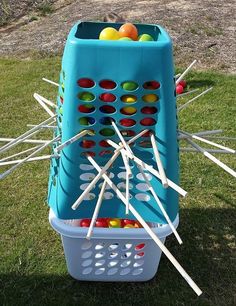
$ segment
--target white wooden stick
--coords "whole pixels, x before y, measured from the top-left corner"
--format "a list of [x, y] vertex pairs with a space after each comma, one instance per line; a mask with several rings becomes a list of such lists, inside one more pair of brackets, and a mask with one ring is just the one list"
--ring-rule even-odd
[[128, 145], [132, 143], [137, 140], [137, 139], [141, 137], [150, 130], [146, 129], [142, 131], [135, 136], [131, 139], [128, 141], [127, 142]]
[[222, 162], [208, 152], [204, 149], [189, 139], [187, 137], [187, 141], [195, 148], [204, 154], [207, 158], [211, 160], [223, 169], [234, 177], [236, 178], [236, 172], [230, 168]]
[[[222, 133], [224, 131], [220, 129], [221, 130], [212, 130], [199, 132], [193, 133], [192, 134], [199, 136], [211, 135], [214, 134]], [[189, 138], [188, 136], [181, 134], [179, 134], [178, 137], [178, 139], [182, 139]], [[178, 132], [180, 132], [179, 129]]]
[[56, 86], [59, 87], [59, 84], [55, 82], [45, 78], [42, 78], [42, 80], [46, 82]]
[[[159, 179], [161, 179], [160, 176], [159, 172], [155, 169], [154, 170], [153, 166], [147, 164], [135, 156], [133, 154], [133, 160], [138, 164], [144, 169], [145, 169], [151, 173]], [[169, 179], [167, 178], [168, 185], [177, 192], [184, 197], [187, 195], [187, 192], [179, 186], [173, 182]], [[115, 148], [117, 149], [121, 148], [117, 144], [110, 140], [107, 140], [108, 143]], [[124, 153], [129, 157], [130, 157], [130, 153], [129, 152], [125, 150]]]
[[155, 137], [153, 133], [151, 133], [150, 140], [151, 138], [151, 143], [152, 145], [155, 158], [160, 175], [163, 187], [166, 188], [168, 187], [168, 184], [166, 176], [161, 160], [158, 149], [156, 142]]
[[[191, 278], [179, 263], [165, 246], [160, 240], [141, 216], [129, 202], [130, 211], [134, 216], [141, 224], [146, 231], [171, 262], [190, 286], [195, 292], [198, 296], [202, 294], [201, 290]], [[115, 192], [125, 206], [127, 205], [127, 200], [117, 187], [110, 179], [106, 174], [103, 174], [104, 181], [105, 179], [107, 183]], [[100, 173], [102, 169], [101, 169], [91, 156], [87, 157], [91, 163], [96, 169], [99, 173]]]
[[222, 136], [210, 136], [206, 135], [206, 136], [203, 137], [205, 138], [209, 138], [223, 140], [235, 141], [236, 139], [236, 137], [232, 137]]
[[22, 143], [23, 142], [27, 139], [40, 132], [43, 127], [41, 127], [35, 131], [33, 131], [33, 132], [29, 134], [14, 142], [11, 143], [13, 144], [10, 144], [4, 148], [3, 147], [0, 149], [0, 153], [2, 153], [11, 149], [17, 145]]
[[[42, 128], [51, 129], [56, 129], [57, 127], [57, 126], [43, 125]], [[27, 124], [28, 127], [34, 127], [37, 125]]]
[[[219, 150], [215, 149], [205, 149], [207, 152], [212, 153], [227, 154], [233, 154], [227, 151], [218, 149]], [[180, 149], [179, 147], [180, 151], [186, 152], [190, 152], [203, 153], [194, 148], [190, 147], [180, 147]]]
[[178, 112], [185, 108], [191, 103], [208, 92], [214, 88], [212, 87], [211, 87], [207, 89], [200, 94], [196, 96], [184, 104], [178, 107], [177, 110]]
[[126, 210], [126, 214], [129, 214], [129, 180], [132, 175], [132, 172], [129, 166], [129, 159], [124, 153], [124, 149], [122, 149], [121, 152], [122, 158], [125, 166], [126, 172], [126, 197], [127, 201]]
[[32, 153], [29, 155], [24, 159], [23, 160], [6, 171], [4, 173], [0, 174], [0, 179], [2, 179], [4, 178], [15, 170], [32, 157], [34, 156], [45, 148], [53, 142], [58, 140], [61, 137], [59, 136], [56, 137], [50, 141], [49, 141], [45, 144], [40, 147]]
[[[49, 155], [44, 155], [42, 156], [30, 158], [25, 162], [27, 162], [40, 161], [49, 159], [54, 158], [58, 158], [61, 156]], [[17, 164], [23, 161], [23, 159], [19, 159], [21, 160], [16, 160], [10, 161], [0, 162], [0, 166], [12, 165]]]
[[175, 75], [175, 79], [176, 79], [182, 74], [180, 73], [179, 73]]
[[104, 179], [104, 181], [102, 185], [101, 190], [99, 194], [98, 200], [96, 204], [94, 212], [92, 218], [87, 234], [86, 238], [89, 240], [90, 239], [91, 239], [92, 232], [98, 215], [102, 202], [104, 194], [106, 187], [107, 183]]
[[192, 67], [197, 61], [198, 60], [194, 60], [188, 67], [178, 78], [176, 81], [176, 85], [180, 84], [179, 83], [189, 71]]
[[[39, 144], [43, 144], [47, 142], [49, 140], [45, 140], [31, 139], [25, 139], [27, 140], [23, 140], [22, 143], [26, 143]], [[0, 142], [10, 142], [16, 139], [14, 138], [0, 138]]]
[[41, 105], [46, 112], [52, 117], [56, 114], [55, 113], [51, 111], [45, 103], [39, 98], [38, 94], [34, 93], [33, 97], [35, 98], [37, 102]]
[[26, 132], [22, 134], [18, 137], [14, 139], [5, 145], [0, 148], [0, 151], [1, 153], [5, 151], [6, 148], [19, 141], [20, 140], [22, 140], [25, 136], [29, 136], [28, 135], [33, 133], [35, 131], [41, 129], [42, 126], [46, 124], [50, 124], [48, 123], [53, 120], [52, 124], [54, 121], [55, 123], [55, 117], [58, 115], [54, 115], [54, 117], [51, 117], [44, 121], [39, 124]]
[[138, 165], [137, 165], [139, 170], [143, 177], [145, 181], [149, 188], [149, 189], [158, 205], [165, 218], [174, 234], [180, 245], [181, 244], [183, 243], [182, 240], [179, 235], [170, 219], [163, 206], [161, 202], [153, 188], [146, 175], [142, 168]]
[[229, 152], [235, 154], [236, 152], [235, 150], [224, 146], [208, 140], [193, 134], [188, 133], [184, 131], [180, 131], [181, 133], [186, 135], [193, 139], [195, 139], [205, 143], [209, 144], [213, 146]]
[[85, 130], [81, 132], [80, 132], [76, 135], [72, 137], [54, 149], [54, 151], [56, 154], [62, 150], [69, 145], [73, 143], [79, 139], [87, 134], [92, 135], [93, 135], [90, 130]]
[[[83, 192], [75, 202], [72, 206], [72, 209], [75, 210], [77, 209], [80, 204], [90, 191], [96, 184], [98, 181], [102, 176], [109, 168], [119, 155], [120, 153], [120, 151], [116, 151], [109, 161], [106, 164], [102, 169], [100, 173], [94, 178]], [[89, 156], [86, 157], [89, 158]]]
[[1, 162], [11, 159], [15, 157], [26, 153], [34, 150], [38, 148], [39, 146], [40, 145], [33, 147], [28, 149], [12, 155], [4, 158], [0, 160], [0, 162]]
[[34, 93], [37, 94], [38, 98], [42, 100], [40, 101], [42, 101], [52, 107], [56, 109], [59, 107], [56, 105], [56, 104], [40, 95], [38, 93]]
[[131, 149], [130, 147], [126, 142], [123, 137], [114, 121], [112, 120], [111, 122], [113, 127], [115, 130], [123, 145], [126, 150], [129, 151], [130, 154], [133, 154]]
[[199, 91], [199, 88], [186, 92], [182, 93], [183, 94], [179, 94], [178, 93], [177, 98], [181, 98], [182, 97], [196, 92]]

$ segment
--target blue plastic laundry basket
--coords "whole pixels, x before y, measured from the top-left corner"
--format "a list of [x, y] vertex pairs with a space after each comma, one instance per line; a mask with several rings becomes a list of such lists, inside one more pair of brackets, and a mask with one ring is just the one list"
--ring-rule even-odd
[[[149, 34], [153, 37], [154, 41], [141, 42], [137, 41], [106, 41], [98, 40], [100, 31], [106, 27], [111, 26], [118, 29], [121, 25], [96, 22], [78, 22], [71, 30], [67, 40], [63, 57], [58, 98], [58, 125], [57, 134], [62, 133], [62, 143], [84, 129], [90, 129], [96, 132], [94, 136], [83, 137], [90, 145], [84, 148], [83, 141], [79, 140], [62, 150], [60, 159], [52, 159], [49, 179], [48, 202], [54, 213], [59, 219], [77, 219], [92, 216], [98, 196], [101, 183], [97, 185], [75, 211], [70, 208], [97, 172], [86, 159], [85, 152], [89, 152], [100, 166], [105, 164], [113, 154], [113, 148], [104, 146], [104, 140], [110, 139], [118, 143], [119, 139], [109, 122], [109, 118], [114, 119], [126, 140], [146, 128], [154, 131], [162, 161], [167, 177], [178, 184], [178, 154], [176, 108], [172, 50], [172, 44], [170, 38], [163, 28], [158, 25], [135, 24], [140, 34], [145, 33]], [[130, 202], [146, 221], [155, 222], [165, 224], [166, 221], [151, 194], [146, 188], [144, 180], [133, 163], [133, 177], [130, 181]], [[171, 220], [175, 220], [178, 213], [178, 194], [171, 188], [164, 189], [160, 181], [152, 175], [147, 174]], [[125, 208], [113, 191], [107, 189], [98, 217], [114, 217], [125, 218]], [[132, 148], [133, 152], [145, 162], [156, 167], [152, 149], [148, 138], [145, 134]], [[120, 190], [124, 189], [124, 167], [121, 157], [110, 170], [110, 177]], [[132, 81], [138, 85], [133, 91], [126, 91], [122, 86], [126, 81]], [[105, 92], [113, 95], [114, 101], [110, 102], [104, 102], [103, 97]], [[108, 80], [115, 85], [108, 89], [103, 87], [104, 80]], [[90, 79], [91, 87], [83, 88], [83, 79]], [[124, 107], [130, 107], [133, 111], [132, 115], [124, 114]], [[155, 88], [149, 89], [150, 80], [160, 84]], [[143, 112], [145, 108], [155, 110], [150, 114]], [[81, 111], [81, 105], [87, 108], [86, 113]], [[148, 100], [146, 95], [151, 95]]]

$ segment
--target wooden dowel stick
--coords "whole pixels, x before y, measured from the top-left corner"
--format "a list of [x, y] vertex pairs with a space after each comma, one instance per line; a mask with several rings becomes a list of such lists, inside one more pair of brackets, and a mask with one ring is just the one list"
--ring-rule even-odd
[[129, 166], [129, 159], [124, 153], [124, 149], [121, 150], [122, 159], [123, 159], [126, 171], [126, 194], [125, 192], [127, 201], [126, 210], [126, 214], [129, 214], [129, 180], [132, 175], [132, 172]]
[[192, 67], [197, 61], [198, 60], [194, 60], [187, 68], [178, 78], [176, 81], [176, 85], [180, 84], [179, 83], [189, 71]]
[[2, 179], [6, 177], [6, 176], [10, 174], [16, 169], [26, 162], [32, 157], [34, 156], [45, 148], [49, 145], [55, 141], [56, 141], [61, 137], [59, 136], [56, 137], [50, 141], [49, 141], [45, 144], [39, 147], [39, 148], [29, 155], [24, 159], [23, 160], [6, 171], [4, 173], [0, 174], [0, 179]]
[[[218, 149], [220, 150], [214, 149], [204, 149], [208, 152], [211, 153], [226, 154], [234, 154], [229, 152], [228, 151], [222, 150]], [[186, 152], [190, 152], [203, 153], [198, 150], [194, 148], [186, 147], [180, 147], [180, 149], [179, 147], [180, 151]]]
[[[219, 130], [213, 130], [198, 132], [192, 134], [199, 136], [209, 135], [221, 133], [224, 131], [221, 129]], [[179, 133], [178, 137], [179, 141], [181, 139], [189, 138], [188, 136], [184, 135]], [[178, 132], [180, 132], [179, 129]]]
[[123, 137], [114, 121], [112, 120], [111, 122], [113, 127], [115, 130], [123, 145], [126, 150], [130, 152], [129, 153], [133, 154], [131, 149], [130, 147], [126, 142]]
[[1, 162], [14, 158], [14, 157], [22, 155], [26, 153], [34, 150], [38, 148], [39, 146], [40, 145], [33, 147], [17, 153], [10, 156], [4, 158], [0, 160], [0, 162]]
[[128, 145], [132, 143], [137, 140], [137, 139], [141, 137], [150, 130], [146, 129], [142, 131], [132, 138], [127, 142]]
[[87, 234], [86, 238], [89, 240], [90, 239], [91, 239], [92, 232], [98, 215], [102, 202], [103, 198], [107, 183], [105, 179], [102, 185], [101, 190], [99, 194], [98, 200], [96, 204], [95, 208], [91, 221]]
[[[43, 125], [42, 128], [51, 129], [56, 129], [57, 127], [57, 126]], [[27, 124], [27, 127], [34, 127], [37, 125]]]
[[42, 101], [52, 107], [56, 109], [59, 107], [56, 105], [56, 104], [40, 95], [37, 93], [35, 93], [38, 97]]
[[[191, 278], [179, 263], [165, 246], [160, 240], [141, 216], [129, 202], [130, 213], [131, 212], [134, 216], [141, 224], [146, 231], [154, 241], [157, 245], [167, 257], [182, 276], [198, 296], [202, 294], [201, 290]], [[105, 179], [107, 183], [115, 192], [125, 206], [127, 205], [126, 200], [124, 196], [116, 186], [110, 179], [106, 174], [103, 174], [104, 181]], [[97, 171], [100, 173], [102, 169], [101, 169], [91, 156], [89, 156], [88, 159]]]
[[59, 87], [59, 84], [55, 82], [45, 78], [42, 78], [42, 80], [46, 82], [56, 86]]
[[35, 92], [33, 96], [36, 100], [47, 113], [52, 117], [56, 114], [52, 112], [48, 107], [39, 97]]
[[[37, 144], [43, 144], [47, 142], [47, 140], [30, 139], [25, 139], [27, 140], [23, 140], [22, 143], [26, 143]], [[14, 138], [0, 138], [0, 142], [10, 142], [12, 141], [16, 139]]]
[[223, 169], [234, 177], [236, 178], [236, 172], [230, 168], [222, 162], [208, 152], [204, 149], [189, 139], [187, 137], [187, 141], [195, 148], [204, 154], [207, 158], [211, 160]]
[[[72, 206], [72, 209], [75, 210], [77, 209], [80, 204], [90, 191], [96, 184], [98, 181], [102, 176], [110, 167], [112, 164], [116, 159], [119, 156], [120, 152], [121, 151], [115, 151], [113, 156], [111, 158], [102, 169], [100, 173], [98, 173], [95, 177], [90, 183], [87, 187], [75, 202]], [[89, 157], [90, 156], [86, 157], [89, 158]]]
[[138, 165], [137, 165], [139, 170], [143, 177], [145, 181], [149, 188], [149, 189], [158, 205], [165, 218], [169, 225], [176, 238], [180, 245], [181, 244], [183, 243], [182, 240], [179, 235], [170, 219], [163, 206], [157, 195], [148, 179], [142, 168]]
[[[153, 166], [147, 164], [135, 156], [133, 154], [133, 157], [134, 161], [142, 167], [142, 168], [147, 170], [155, 176], [160, 180], [160, 175], [158, 171], [153, 168]], [[177, 192], [184, 197], [187, 195], [187, 192], [179, 186], [173, 182], [169, 179], [167, 178], [168, 185]], [[107, 140], [108, 143], [115, 148], [117, 149], [121, 148], [117, 144], [110, 140]], [[127, 152], [126, 150], [124, 151], [127, 156], [130, 157], [129, 152]]]
[[[61, 156], [49, 155], [45, 155], [37, 157], [30, 158], [25, 162], [29, 162], [38, 161], [45, 160], [53, 158], [58, 158]], [[17, 164], [23, 161], [23, 159], [19, 159], [21, 160], [16, 160], [10, 161], [0, 162], [0, 166], [12, 165]]]
[[193, 134], [188, 133], [184, 131], [180, 131], [181, 133], [186, 135], [193, 139], [195, 139], [205, 143], [209, 144], [213, 146], [229, 152], [234, 154], [235, 152], [236, 154], [236, 151], [235, 150], [224, 146], [208, 140]]
[[182, 93], [183, 94], [179, 94], [178, 93], [177, 98], [181, 98], [182, 97], [196, 92], [199, 91], [199, 88], [186, 92]]
[[53, 116], [55, 117], [51, 117], [44, 121], [39, 124], [31, 129], [24, 133], [18, 137], [14, 139], [2, 147], [1, 146], [0, 151], [1, 153], [5, 151], [5, 147], [6, 148], [17, 142], [26, 136], [33, 133], [35, 131], [41, 129], [41, 126], [46, 124], [50, 124], [48, 123], [53, 120], [53, 122], [55, 122], [55, 118], [57, 115]]
[[92, 135], [91, 132], [92, 131], [87, 130], [83, 130], [85, 131], [80, 132], [76, 135], [72, 137], [54, 149], [54, 151], [56, 154], [62, 150], [69, 145], [73, 143], [79, 139], [87, 134]]
[[151, 139], [151, 143], [152, 145], [155, 158], [160, 175], [163, 187], [166, 188], [168, 187], [168, 184], [166, 176], [161, 160], [158, 149], [155, 138], [154, 134], [151, 134], [150, 139]]
[[177, 110], [178, 112], [185, 108], [191, 103], [200, 97], [207, 93], [214, 88], [212, 87], [211, 87], [207, 89], [200, 94], [196, 96], [184, 104], [178, 107]]

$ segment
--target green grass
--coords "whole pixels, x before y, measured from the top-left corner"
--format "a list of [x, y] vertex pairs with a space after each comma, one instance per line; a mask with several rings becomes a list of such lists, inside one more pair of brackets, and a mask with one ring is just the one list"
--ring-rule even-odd
[[[173, 236], [167, 239], [167, 246], [205, 293], [198, 298], [167, 259], [163, 256], [158, 273], [149, 283], [100, 283], [78, 282], [72, 279], [67, 272], [62, 247], [59, 237], [50, 227], [48, 221], [48, 208], [46, 202], [48, 169], [49, 165], [48, 161], [27, 164], [0, 183], [1, 193], [0, 201], [1, 209], [0, 279], [0, 305], [162, 305], [236, 305], [235, 288], [236, 278], [235, 259], [236, 197], [235, 180], [229, 175], [199, 154], [181, 153], [181, 186], [189, 192], [188, 196], [180, 201], [180, 219], [179, 232], [184, 241], [183, 246], [179, 246]], [[60, 58], [48, 58], [33, 60], [16, 60], [4, 59], [0, 60], [0, 97], [1, 113], [0, 136], [16, 136], [25, 131], [27, 123], [37, 123], [47, 118], [45, 114], [33, 99], [32, 94], [36, 91], [52, 99], [56, 96], [56, 88], [41, 81], [42, 76], [57, 81], [60, 68]], [[235, 95], [236, 77], [210, 72], [193, 72], [188, 75], [188, 83], [190, 88], [214, 86], [214, 90], [181, 112], [179, 119], [180, 127], [191, 132], [207, 129], [225, 129], [225, 135], [235, 136]], [[236, 167], [235, 156], [221, 154], [220, 159], [235, 169]], [[235, 149], [236, 143], [226, 143]]]

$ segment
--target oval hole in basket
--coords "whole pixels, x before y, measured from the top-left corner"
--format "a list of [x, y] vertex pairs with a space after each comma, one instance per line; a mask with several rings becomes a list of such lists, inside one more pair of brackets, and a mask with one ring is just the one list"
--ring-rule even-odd
[[81, 106], [80, 104], [78, 108], [79, 112], [84, 113], [91, 113], [95, 111], [95, 107], [93, 105], [89, 104], [82, 104]]
[[117, 265], [119, 261], [117, 260], [113, 260], [108, 263], [108, 267], [111, 268]]
[[95, 263], [95, 267], [100, 267], [105, 264], [105, 260], [103, 259], [99, 260], [98, 259]]
[[99, 86], [104, 89], [108, 90], [116, 88], [117, 84], [113, 81], [108, 79], [103, 79], [105, 80], [102, 80], [99, 82]]
[[126, 275], [130, 273], [131, 269], [129, 268], [124, 268], [126, 269], [122, 269], [120, 272], [120, 275]]
[[137, 245], [136, 244], [135, 248], [136, 252], [137, 250], [141, 250], [145, 247], [145, 243], [141, 243]]
[[139, 201], [147, 202], [151, 200], [149, 199], [151, 199], [149, 195], [145, 193], [139, 193], [135, 195], [135, 198]]
[[[89, 185], [89, 183], [83, 183], [85, 184], [81, 184], [80, 187], [81, 190], [85, 190]], [[92, 189], [93, 189], [96, 187], [94, 186]]]
[[135, 268], [140, 267], [144, 264], [144, 260], [139, 260], [133, 264], [134, 269]]
[[86, 259], [90, 257], [91, 257], [92, 253], [92, 251], [86, 251], [82, 253], [81, 258]]
[[95, 84], [95, 83], [92, 79], [88, 78], [82, 78], [78, 80], [77, 83], [80, 87], [85, 88], [92, 88]]
[[103, 150], [99, 152], [99, 156], [104, 158], [108, 158], [112, 156], [114, 152], [113, 150]]
[[[111, 188], [107, 183], [105, 189], [106, 190], [112, 189]], [[101, 189], [102, 188], [103, 182], [102, 182], [98, 185], [99, 189]]]
[[83, 200], [86, 201], [91, 201], [95, 199], [96, 195], [93, 193], [88, 193], [84, 198]]
[[86, 241], [82, 243], [84, 244], [81, 245], [81, 249], [83, 250], [87, 250], [92, 247], [92, 242], [90, 241]]
[[137, 189], [141, 191], [148, 191], [149, 190], [149, 186], [145, 183], [138, 183], [136, 186]]
[[94, 147], [96, 145], [95, 141], [91, 140], [83, 140], [80, 142], [80, 146], [83, 148], [88, 149]]
[[95, 99], [95, 95], [93, 93], [89, 92], [82, 92], [78, 94], [78, 98], [81, 100], [85, 102], [91, 102]]
[[110, 93], [102, 93], [99, 97], [100, 100], [104, 102], [109, 103], [109, 102], [111, 103], [115, 101], [116, 100], [116, 96], [114, 94]]
[[[120, 191], [125, 191], [126, 190], [126, 186], [125, 182], [120, 182], [120, 184], [119, 182], [117, 186]], [[133, 184], [130, 183], [129, 186], [130, 191], [133, 187]]]
[[124, 95], [122, 96], [121, 97], [121, 101], [128, 104], [129, 103], [135, 103], [137, 101], [137, 97], [134, 95]]
[[113, 252], [109, 253], [109, 258], [108, 256], [109, 259], [113, 259], [117, 257], [118, 255], [118, 253], [116, 252]]
[[120, 131], [123, 137], [132, 137], [136, 135], [135, 131], [131, 130], [122, 130]]
[[142, 100], [145, 102], [150, 103], [154, 103], [158, 101], [159, 99], [158, 95], [154, 94], [147, 94], [143, 96], [142, 95]]
[[159, 88], [160, 88], [160, 83], [158, 81], [152, 80], [153, 81], [148, 81], [143, 84], [143, 88], [149, 90], [155, 90]]
[[[136, 176], [137, 179], [141, 181], [144, 181], [145, 180], [142, 174], [140, 173], [139, 172]], [[151, 181], [152, 177], [153, 176], [149, 173], [145, 173], [148, 180]]]
[[133, 244], [129, 243], [128, 243], [124, 244], [124, 246], [122, 248], [123, 251], [130, 250], [128, 249], [132, 248]]
[[99, 252], [95, 254], [95, 258], [98, 259], [99, 259], [104, 257], [106, 253], [104, 252]]
[[113, 129], [109, 128], [105, 128], [103, 129], [102, 129], [98, 132], [103, 136], [112, 136], [116, 133], [115, 132]]
[[134, 90], [138, 89], [138, 84], [136, 82], [132, 81], [124, 81], [126, 82], [122, 82], [121, 85], [122, 89], [126, 91], [136, 91]]
[[108, 250], [111, 251], [115, 250], [119, 247], [119, 243], [114, 243], [108, 246]]
[[103, 266], [102, 268], [98, 268], [100, 269], [95, 270], [95, 275], [100, 275], [104, 273], [105, 272], [105, 268]]
[[84, 261], [83, 260], [82, 265], [83, 267], [87, 267], [91, 265], [92, 263], [92, 259], [88, 259]]
[[106, 200], [109, 200], [113, 198], [114, 196], [114, 194], [110, 192], [105, 192], [103, 197], [105, 201]]
[[140, 268], [133, 270], [132, 274], [134, 275], [138, 275], [142, 273], [143, 272], [143, 268]]
[[155, 107], [145, 106], [147, 107], [143, 107], [141, 110], [142, 113], [145, 114], [153, 114], [157, 113], [157, 108]]
[[99, 108], [100, 112], [104, 113], [109, 114], [115, 113], [116, 111], [115, 107], [114, 107], [110, 105], [104, 105]]
[[105, 247], [105, 243], [103, 242], [99, 243], [95, 245], [95, 250], [100, 250], [104, 248]]
[[84, 181], [91, 181], [95, 178], [95, 174], [93, 173], [84, 173], [80, 175], [80, 179]]
[[143, 140], [139, 142], [139, 146], [145, 148], [152, 148], [152, 144], [151, 141], [147, 140]]
[[121, 114], [129, 116], [134, 115], [137, 111], [137, 109], [135, 107], [131, 106], [127, 106], [120, 109]]
[[99, 143], [100, 146], [103, 147], [110, 147], [112, 146], [108, 143], [107, 142], [106, 140], [101, 140]]
[[136, 121], [132, 119], [128, 118], [124, 118], [119, 121], [119, 122], [121, 126], [130, 127], [134, 126], [136, 123]]
[[100, 118], [99, 122], [103, 125], [106, 125], [109, 126], [113, 124], [110, 122], [114, 121], [115, 123], [115, 120], [111, 117], [107, 116], [109, 117], [104, 117]]
[[121, 255], [121, 259], [126, 259], [130, 257], [132, 253], [133, 252], [126, 252]]
[[92, 267], [88, 267], [84, 269], [83, 268], [82, 274], [86, 275], [92, 272]]
[[131, 262], [131, 260], [126, 260], [124, 261], [119, 265], [123, 268], [125, 268], [129, 266]]
[[82, 117], [78, 119], [80, 125], [83, 126], [90, 126], [95, 124], [96, 120], [92, 117]]
[[141, 252], [137, 254], [134, 256], [134, 259], [139, 259], [144, 258], [142, 257], [146, 254], [143, 252]]
[[117, 273], [118, 272], [118, 268], [112, 268], [108, 270], [107, 275], [113, 275]]
[[149, 117], [142, 119], [140, 122], [141, 125], [146, 126], [152, 126], [156, 124], [158, 122], [153, 118], [147, 118]]
[[95, 168], [91, 165], [87, 164], [80, 164], [80, 166], [79, 166], [81, 170], [86, 171], [94, 169]]

